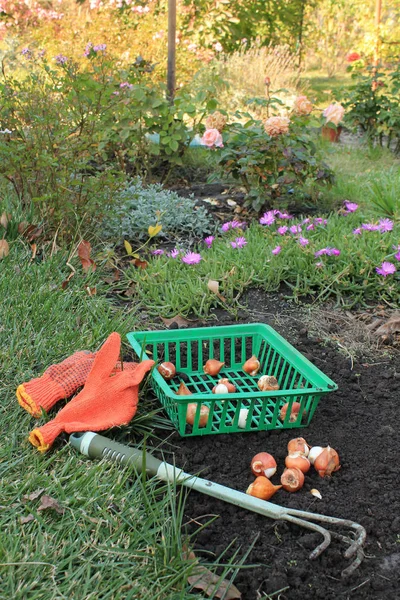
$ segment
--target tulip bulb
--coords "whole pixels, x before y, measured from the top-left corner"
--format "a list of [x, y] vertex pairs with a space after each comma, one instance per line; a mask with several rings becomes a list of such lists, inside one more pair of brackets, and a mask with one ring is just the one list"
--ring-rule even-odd
[[242, 367], [244, 371], [252, 376], [255, 376], [258, 372], [260, 368], [260, 363], [256, 356], [254, 355], [244, 363]]
[[262, 391], [276, 391], [280, 388], [279, 384], [277, 380], [274, 376], [264, 375], [262, 376], [261, 376], [257, 383], [258, 388]]
[[157, 369], [163, 378], [168, 381], [172, 379], [175, 375], [176, 373], [176, 369], [174, 364], [170, 362], [163, 362]]
[[309, 453], [309, 446], [304, 438], [300, 437], [299, 437], [289, 441], [287, 448], [289, 454], [296, 452], [302, 453], [303, 454], [308, 457]]
[[247, 488], [246, 493], [252, 496], [256, 497], [260, 499], [267, 500], [273, 496], [283, 485], [275, 485], [270, 482], [270, 480], [263, 476], [258, 476], [252, 484]]
[[291, 468], [287, 468], [283, 473], [280, 480], [282, 485], [285, 490], [289, 492], [293, 492], [297, 491], [303, 487], [305, 478], [304, 477], [304, 473], [299, 469], [295, 467]]
[[208, 359], [203, 368], [204, 372], [209, 375], [213, 376], [217, 375], [224, 365], [225, 363], [219, 361], [215, 359]]
[[[198, 403], [190, 403], [187, 405], [186, 420], [187, 423], [193, 426], [195, 422], [197, 411]], [[209, 416], [209, 408], [205, 405], [201, 405], [198, 419], [198, 423], [197, 423], [199, 427], [205, 427], [207, 424]]]
[[[292, 405], [289, 420], [292, 423], [296, 421], [298, 417], [301, 408], [301, 404], [298, 402], [293, 402]], [[288, 401], [281, 409], [280, 412], [280, 418], [283, 422], [285, 420], [288, 408], [289, 408], [290, 404]]]
[[215, 386], [214, 386], [212, 390], [212, 393], [217, 394], [227, 394], [229, 393], [228, 388], [225, 384], [219, 384]]
[[263, 475], [269, 479], [275, 474], [277, 468], [277, 464], [274, 458], [271, 454], [265, 452], [261, 452], [254, 456], [251, 462], [251, 469], [254, 475]]
[[309, 459], [311, 464], [314, 465], [314, 463], [317, 458], [324, 448], [319, 446], [313, 446], [315, 447], [311, 447], [309, 451], [308, 458]]
[[290, 454], [286, 457], [285, 462], [285, 466], [288, 468], [298, 468], [304, 473], [308, 472], [310, 468], [310, 462], [307, 457], [299, 452], [295, 452], [297, 453]]
[[234, 393], [236, 392], [236, 388], [234, 384], [230, 382], [227, 378], [223, 378], [218, 381], [218, 384], [222, 384], [226, 386], [228, 390], [228, 393]]
[[179, 387], [177, 391], [176, 392], [177, 395], [192, 395], [192, 393], [187, 387], [184, 382], [181, 382]]
[[314, 462], [314, 467], [318, 473], [322, 477], [330, 477], [332, 473], [340, 469], [340, 462], [338, 453], [334, 449], [329, 446], [327, 446], [317, 457]]

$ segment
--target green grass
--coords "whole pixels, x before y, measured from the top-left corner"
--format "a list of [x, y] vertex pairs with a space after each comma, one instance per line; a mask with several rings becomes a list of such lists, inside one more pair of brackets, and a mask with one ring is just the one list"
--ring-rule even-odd
[[374, 148], [363, 147], [355, 148], [326, 143], [324, 147], [328, 164], [332, 167], [335, 174], [335, 182], [328, 194], [329, 199], [333, 202], [340, 203], [345, 199], [350, 201], [359, 203], [365, 213], [382, 217], [389, 216], [400, 220], [400, 159], [396, 158], [390, 151], [378, 147]]
[[338, 73], [331, 77], [327, 76], [325, 71], [305, 71], [300, 78], [300, 83], [305, 89], [305, 93], [315, 102], [317, 107], [323, 108], [335, 100], [336, 94], [340, 94], [341, 89], [349, 85], [351, 81], [350, 73], [344, 72]]
[[[135, 308], [116, 308], [104, 297], [108, 287], [101, 283], [104, 273], [100, 264], [95, 274], [85, 276], [74, 259], [78, 271], [64, 291], [60, 286], [71, 270], [66, 266], [67, 254], [61, 250], [51, 256], [51, 245], [43, 248], [43, 259], [39, 262], [30, 262], [31, 251], [29, 245], [17, 240], [11, 244], [10, 255], [1, 261], [0, 282], [0, 356], [2, 375], [0, 383], [2, 436], [0, 448], [0, 469], [2, 488], [0, 519], [0, 597], [15, 600], [98, 599], [182, 599], [199, 597], [190, 593], [187, 578], [194, 566], [182, 557], [182, 545], [186, 540], [182, 528], [184, 494], [172, 486], [140, 478], [128, 468], [121, 469], [103, 462], [92, 462], [77, 454], [62, 438], [57, 440], [53, 450], [41, 456], [27, 441], [28, 434], [39, 423], [18, 406], [15, 394], [17, 385], [41, 374], [48, 365], [59, 361], [79, 349], [96, 349], [113, 330], [122, 334], [139, 327]], [[155, 407], [141, 394], [141, 414], [128, 426], [111, 433], [112, 437], [140, 444], [144, 433], [151, 431], [148, 412]], [[38, 512], [40, 499], [23, 498], [39, 489], [56, 499], [64, 510], [62, 515], [50, 510]], [[235, 570], [232, 566], [238, 555], [232, 557], [220, 571], [231, 577]], [[84, 288], [97, 286], [97, 295], [89, 296]], [[20, 519], [31, 514], [35, 519], [23, 525]]]

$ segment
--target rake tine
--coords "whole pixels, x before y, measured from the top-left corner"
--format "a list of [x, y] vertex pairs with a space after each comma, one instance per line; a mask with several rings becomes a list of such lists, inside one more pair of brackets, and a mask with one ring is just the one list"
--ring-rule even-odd
[[349, 528], [355, 531], [355, 539], [345, 553], [345, 558], [351, 558], [364, 543], [366, 539], [366, 531], [363, 526], [355, 522], [345, 519], [338, 518], [325, 515], [292, 509], [287, 509], [288, 514], [301, 517], [301, 518], [320, 521], [331, 524]]
[[309, 557], [311, 560], [315, 559], [330, 545], [331, 541], [331, 534], [328, 530], [321, 526], [314, 523], [311, 523], [305, 520], [291, 515], [287, 513], [280, 517], [285, 520], [303, 527], [311, 530], [316, 531], [322, 535], [325, 540], [315, 548], [311, 553]]
[[[284, 518], [292, 522], [297, 522], [305, 527], [307, 522], [307, 528], [312, 529], [306, 519], [314, 520], [339, 526], [351, 528], [354, 532], [355, 536], [354, 540], [337, 532], [329, 532], [329, 540], [326, 544], [327, 536], [323, 533], [328, 531], [322, 527], [315, 529], [323, 535], [325, 539], [310, 555], [310, 559], [316, 558], [326, 549], [330, 542], [331, 536], [335, 537], [346, 543], [350, 544], [343, 556], [347, 559], [357, 555], [353, 562], [347, 568], [342, 571], [342, 577], [347, 577], [352, 574], [362, 562], [364, 555], [362, 547], [366, 539], [366, 532], [364, 526], [349, 520], [293, 509], [287, 509], [287, 514]], [[294, 517], [296, 521], [291, 520]]]

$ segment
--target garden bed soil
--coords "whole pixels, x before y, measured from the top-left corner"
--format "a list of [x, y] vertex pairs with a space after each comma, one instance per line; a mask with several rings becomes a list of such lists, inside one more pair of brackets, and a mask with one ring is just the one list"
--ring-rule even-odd
[[[308, 555], [322, 540], [319, 534], [282, 521], [274, 521], [196, 492], [190, 492], [185, 507], [185, 529], [190, 534], [198, 532], [194, 539], [195, 553], [204, 560], [221, 558], [222, 563], [239, 548], [241, 556], [254, 544], [244, 564], [255, 566], [239, 570], [234, 582], [242, 594], [242, 600], [255, 600], [272, 597], [282, 600], [346, 599], [381, 600], [400, 600], [400, 500], [397, 463], [399, 440], [400, 355], [396, 350], [384, 349], [355, 358], [338, 347], [307, 331], [308, 324], [301, 317], [301, 309], [286, 302], [282, 296], [251, 290], [246, 298], [248, 308], [240, 311], [238, 321], [222, 310], [215, 310], [213, 325], [234, 323], [263, 322], [272, 326], [339, 386], [338, 390], [322, 398], [308, 428], [252, 433], [241, 433], [182, 438], [176, 433], [168, 437], [164, 448], [170, 461], [172, 451], [177, 465], [212, 481], [244, 491], [254, 479], [249, 467], [252, 456], [261, 451], [267, 451], [277, 459], [278, 470], [272, 481], [277, 484], [283, 470], [288, 440], [301, 435], [312, 445], [330, 445], [339, 451], [342, 468], [330, 478], [322, 479], [313, 469], [307, 474], [304, 487], [293, 495], [280, 489], [271, 501], [289, 507], [352, 520], [363, 525], [367, 532], [364, 561], [351, 577], [342, 580], [341, 571], [351, 563], [343, 557], [347, 545], [334, 538], [328, 549], [313, 562]], [[310, 492], [313, 487], [320, 491], [322, 500], [313, 497]], [[218, 518], [201, 530], [214, 515]], [[161, 438], [166, 432], [157, 431]]]

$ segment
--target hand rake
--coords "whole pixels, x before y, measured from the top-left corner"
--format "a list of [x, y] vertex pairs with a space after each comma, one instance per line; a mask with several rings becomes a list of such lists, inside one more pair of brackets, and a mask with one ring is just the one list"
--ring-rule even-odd
[[[187, 473], [171, 464], [156, 458], [149, 453], [139, 449], [120, 444], [100, 435], [90, 432], [72, 434], [69, 439], [73, 447], [90, 458], [102, 458], [123, 465], [128, 464], [134, 466], [139, 473], [145, 470], [146, 474], [156, 477], [163, 481], [176, 482], [199, 492], [268, 517], [275, 520], [284, 520], [317, 532], [323, 536], [323, 540], [310, 554], [309, 559], [315, 559], [330, 545], [332, 536], [349, 545], [344, 554], [345, 559], [354, 558], [350, 565], [342, 571], [342, 577], [347, 577], [353, 573], [362, 562], [364, 555], [362, 548], [366, 538], [366, 531], [361, 525], [353, 521], [284, 507], [267, 501], [256, 498], [247, 494]], [[327, 529], [314, 521], [329, 525], [335, 525], [352, 530], [352, 538]]]

